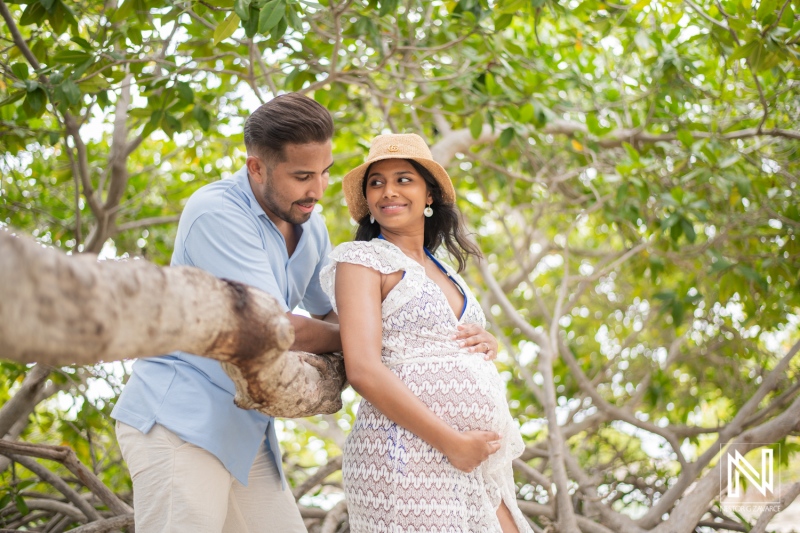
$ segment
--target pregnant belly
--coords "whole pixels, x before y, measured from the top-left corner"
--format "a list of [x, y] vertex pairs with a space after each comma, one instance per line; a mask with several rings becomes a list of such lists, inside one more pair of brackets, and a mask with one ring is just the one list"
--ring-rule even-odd
[[496, 369], [493, 365], [476, 356], [459, 355], [455, 357], [430, 359], [395, 365], [392, 370], [409, 388], [418, 397], [438, 416], [451, 426], [461, 431], [474, 430], [501, 431], [502, 412], [506, 411], [503, 386]]

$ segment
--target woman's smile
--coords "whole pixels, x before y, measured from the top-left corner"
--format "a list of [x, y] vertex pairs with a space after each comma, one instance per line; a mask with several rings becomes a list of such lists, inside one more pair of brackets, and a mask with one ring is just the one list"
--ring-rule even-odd
[[398, 213], [405, 209], [408, 205], [404, 203], [391, 203], [379, 206], [381, 212], [388, 215]]

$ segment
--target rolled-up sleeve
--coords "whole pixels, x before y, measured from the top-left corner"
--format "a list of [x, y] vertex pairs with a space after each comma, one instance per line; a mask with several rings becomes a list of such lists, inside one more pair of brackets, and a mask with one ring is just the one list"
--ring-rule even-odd
[[328, 256], [331, 251], [331, 245], [326, 232], [324, 237], [320, 260], [317, 264], [303, 299], [303, 308], [310, 313], [316, 315], [325, 315], [332, 310], [332, 305], [329, 298], [322, 288], [319, 275], [321, 270], [328, 262]]
[[229, 209], [204, 213], [195, 220], [188, 232], [184, 244], [184, 257], [186, 264], [200, 268], [217, 277], [224, 278], [253, 286], [275, 297], [284, 311], [289, 311], [282, 293], [275, 278], [273, 266], [265, 248], [262, 235], [257, 229], [255, 221], [244, 213]]

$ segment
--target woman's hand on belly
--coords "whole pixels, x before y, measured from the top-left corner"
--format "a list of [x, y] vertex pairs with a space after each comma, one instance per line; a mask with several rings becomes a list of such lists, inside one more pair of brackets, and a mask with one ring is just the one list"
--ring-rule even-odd
[[451, 337], [453, 340], [457, 341], [460, 347], [466, 348], [472, 353], [482, 353], [486, 361], [497, 359], [498, 343], [494, 336], [479, 325], [474, 324], [462, 324], [457, 326], [458, 332]]
[[500, 435], [494, 432], [473, 430], [459, 433], [453, 438], [449, 439], [442, 447], [442, 451], [449, 461], [455, 468], [468, 473], [476, 468], [491, 455], [497, 452], [500, 448]]

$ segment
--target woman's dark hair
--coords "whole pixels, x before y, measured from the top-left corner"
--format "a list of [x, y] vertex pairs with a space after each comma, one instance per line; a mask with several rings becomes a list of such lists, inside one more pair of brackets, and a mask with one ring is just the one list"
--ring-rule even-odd
[[[461, 215], [455, 204], [444, 203], [442, 190], [439, 184], [430, 172], [421, 164], [414, 160], [406, 159], [424, 179], [433, 197], [432, 209], [434, 213], [431, 217], [425, 217], [424, 238], [424, 245], [432, 254], [443, 244], [447, 250], [456, 260], [458, 264], [457, 272], [463, 272], [469, 255], [481, 258], [481, 253], [478, 247], [468, 239], [464, 223]], [[355, 241], [369, 241], [379, 236], [381, 231], [380, 226], [376, 223], [370, 223], [370, 215], [368, 212], [359, 222], [355, 237]], [[370, 164], [365, 173], [362, 182], [362, 193], [366, 199], [367, 177], [371, 168]]]
[[261, 106], [247, 118], [244, 128], [244, 142], [249, 154], [254, 154], [264, 157], [270, 166], [285, 160], [284, 145], [292, 144], [324, 143], [332, 138], [334, 131], [333, 120], [328, 110], [314, 100], [299, 93], [288, 93], [274, 98]]

